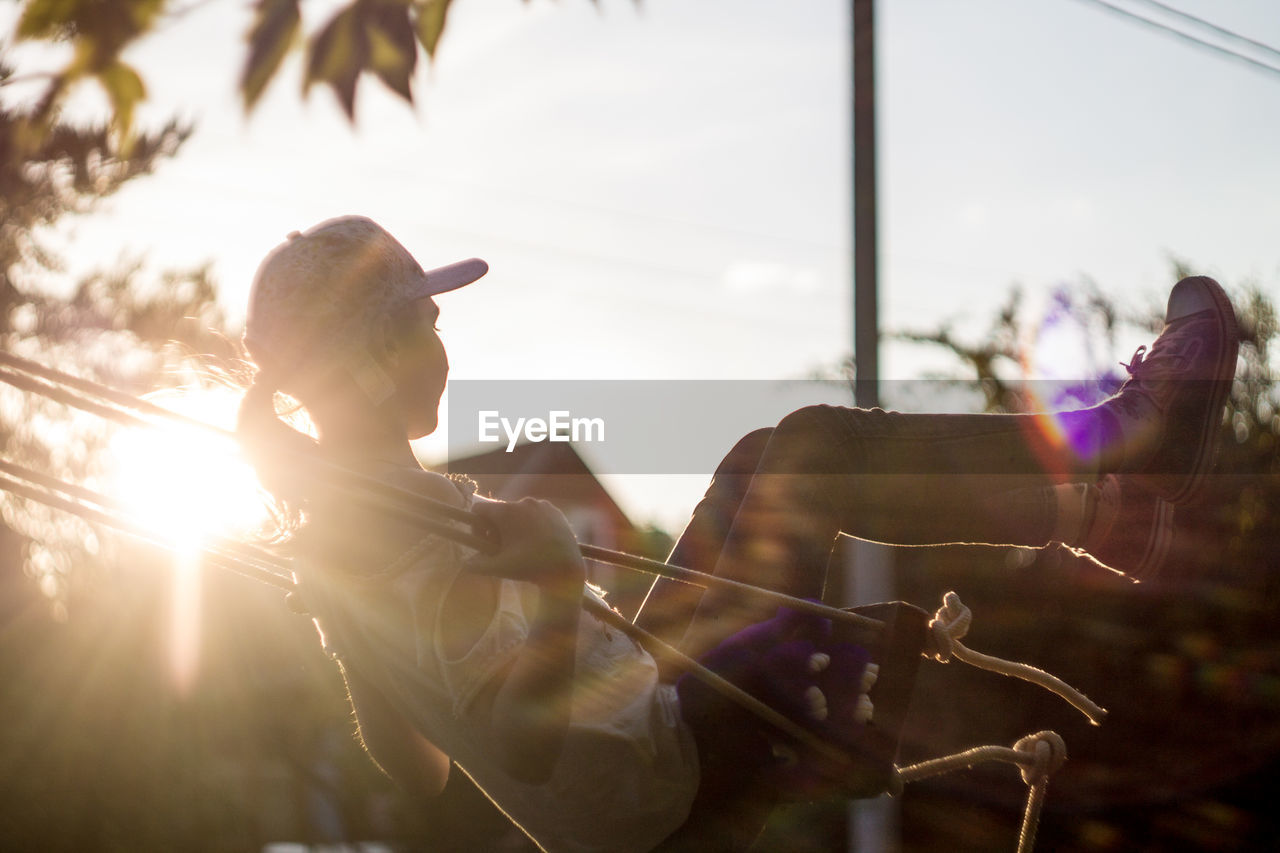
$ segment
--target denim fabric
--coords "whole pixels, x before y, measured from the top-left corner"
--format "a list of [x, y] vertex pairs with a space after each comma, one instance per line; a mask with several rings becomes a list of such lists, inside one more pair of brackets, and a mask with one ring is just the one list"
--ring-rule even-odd
[[[915, 414], [829, 406], [809, 406], [787, 415], [776, 427], [757, 430], [743, 437], [722, 461], [669, 558], [671, 563], [803, 597], [821, 597], [833, 542], [838, 533], [898, 545], [932, 545], [962, 542], [1038, 546], [1049, 542], [1057, 508], [1051, 485], [1068, 480], [1092, 480], [1096, 475], [1095, 454], [1078, 455], [1053, 441], [1053, 428], [1070, 430], [1075, 437], [1099, 434], [1100, 425], [1094, 409], [1057, 415]], [[696, 656], [747, 625], [771, 617], [772, 609], [671, 581], [656, 581], [636, 622], [665, 640], [679, 644], [692, 620], [722, 622], [685, 641], [685, 650]]]

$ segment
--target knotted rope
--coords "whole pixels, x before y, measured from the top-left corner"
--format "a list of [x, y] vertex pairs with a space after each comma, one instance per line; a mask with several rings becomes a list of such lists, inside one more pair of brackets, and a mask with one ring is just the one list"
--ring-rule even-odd
[[972, 622], [972, 614], [955, 592], [948, 592], [944, 597], [943, 604], [929, 624], [932, 647], [926, 649], [926, 654], [943, 663], [949, 662], [953, 657], [975, 667], [1030, 682], [1058, 695], [1083, 713], [1093, 725], [1100, 725], [1107, 714], [1106, 710], [1089, 699], [1086, 695], [1049, 673], [1024, 663], [1010, 661], [976, 652], [963, 645], [960, 641], [967, 633]]
[[913, 782], [952, 771], [969, 768], [986, 761], [1001, 761], [1019, 766], [1023, 781], [1029, 786], [1017, 848], [1018, 853], [1029, 853], [1033, 849], [1050, 776], [1060, 768], [1066, 760], [1067, 755], [1064, 741], [1056, 732], [1042, 731], [1021, 738], [1011, 748], [998, 746], [981, 746], [963, 752], [918, 763], [899, 770], [899, 778], [905, 783]]
[[[1033, 849], [1050, 776], [1067, 760], [1065, 742], [1053, 731], [1043, 731], [1020, 739], [1012, 747], [982, 746], [952, 755], [921, 762], [899, 770], [898, 777], [904, 784], [988, 761], [1002, 761], [1018, 765], [1028, 789], [1017, 849], [1019, 853], [1029, 853]], [[945, 664], [954, 658], [979, 668], [1028, 681], [1056, 694], [1085, 714], [1093, 725], [1099, 725], [1108, 713], [1082, 693], [1051, 674], [1026, 664], [1005, 660], [973, 651], [960, 642], [972, 625], [972, 613], [955, 592], [948, 592], [929, 626], [929, 644], [925, 654]]]
[[1061, 737], [1052, 731], [1043, 731], [1036, 734], [1026, 736], [1015, 743], [1014, 750], [1021, 754], [1032, 753], [1035, 762], [1031, 765], [1022, 765], [1021, 774], [1024, 781], [1029, 787], [1019, 839], [1018, 853], [1029, 853], [1034, 846], [1040, 818], [1050, 776], [1060, 768], [1066, 759], [1066, 747]]

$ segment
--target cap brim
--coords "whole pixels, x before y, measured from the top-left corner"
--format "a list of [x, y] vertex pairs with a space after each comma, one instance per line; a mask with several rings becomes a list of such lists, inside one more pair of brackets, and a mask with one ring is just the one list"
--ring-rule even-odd
[[487, 273], [489, 264], [476, 257], [426, 271], [426, 282], [422, 296], [432, 296], [457, 289], [475, 281]]

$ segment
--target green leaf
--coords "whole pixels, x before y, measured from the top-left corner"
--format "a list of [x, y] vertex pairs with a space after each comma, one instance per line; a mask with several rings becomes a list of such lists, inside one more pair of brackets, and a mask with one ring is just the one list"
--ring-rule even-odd
[[98, 72], [97, 77], [111, 103], [113, 110], [113, 118], [112, 123], [122, 147], [126, 146], [130, 135], [135, 105], [146, 97], [145, 85], [135, 70], [119, 60]]
[[241, 78], [240, 87], [246, 112], [251, 111], [276, 73], [299, 29], [300, 17], [298, 0], [259, 0], [254, 26], [249, 35], [249, 52]]
[[434, 58], [437, 47], [446, 22], [447, 15], [451, 0], [415, 0], [414, 7], [416, 14], [416, 32], [417, 38], [430, 58]]
[[126, 43], [150, 31], [163, 11], [166, 0], [27, 0], [15, 32], [19, 40], [31, 38], [54, 40], [73, 38], [94, 40], [107, 45], [104, 53], [115, 56]]
[[365, 29], [361, 26], [360, 15], [361, 0], [337, 13], [311, 40], [310, 53], [304, 84], [304, 93], [309, 91], [312, 84], [318, 82], [326, 83], [333, 88], [349, 119], [354, 122], [355, 88], [358, 77], [368, 61], [369, 49]]
[[41, 39], [53, 39], [67, 36], [73, 20], [77, 17], [78, 7], [78, 0], [29, 0], [23, 9], [15, 33], [18, 40], [34, 38]]
[[384, 2], [368, 4], [364, 17], [369, 48], [369, 67], [382, 81], [386, 86], [409, 102], [413, 102], [411, 82], [417, 59], [417, 49], [413, 28], [410, 22], [407, 5], [401, 2]]
[[136, 30], [136, 34], [140, 35], [146, 32], [153, 26], [164, 10], [166, 0], [127, 0], [126, 4], [131, 18]]
[[85, 76], [97, 77], [110, 97], [115, 113], [113, 121], [122, 142], [127, 139], [135, 104], [145, 97], [145, 90], [135, 71], [120, 62], [119, 56], [135, 40], [151, 31], [163, 10], [166, 0], [29, 0], [24, 4], [16, 31], [16, 38], [69, 42], [73, 47], [72, 57], [43, 96], [35, 114], [40, 121], [47, 121], [51, 118], [74, 83]]

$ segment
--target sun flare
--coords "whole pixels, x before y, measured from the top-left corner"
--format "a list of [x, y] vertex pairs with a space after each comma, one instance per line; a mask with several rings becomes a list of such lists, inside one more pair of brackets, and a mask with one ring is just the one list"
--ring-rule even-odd
[[[200, 593], [201, 550], [219, 538], [240, 536], [259, 527], [266, 517], [255, 474], [233, 439], [193, 427], [172, 426], [155, 429], [123, 429], [114, 436], [109, 447], [109, 490], [128, 518], [174, 549], [169, 632], [170, 669], [176, 689], [185, 694], [192, 688], [199, 665], [201, 608]], [[232, 423], [240, 395], [226, 388], [202, 388], [150, 397], [151, 401], [200, 421], [225, 428]]]
[[[241, 535], [259, 526], [266, 514], [255, 474], [234, 440], [208, 431], [171, 425], [162, 429], [124, 429], [115, 435], [110, 446], [111, 471], [109, 475], [111, 494], [120, 501], [129, 518], [177, 550], [191, 554], [218, 537]], [[193, 390], [150, 400], [182, 414], [216, 426], [230, 425], [239, 395], [227, 388]]]

